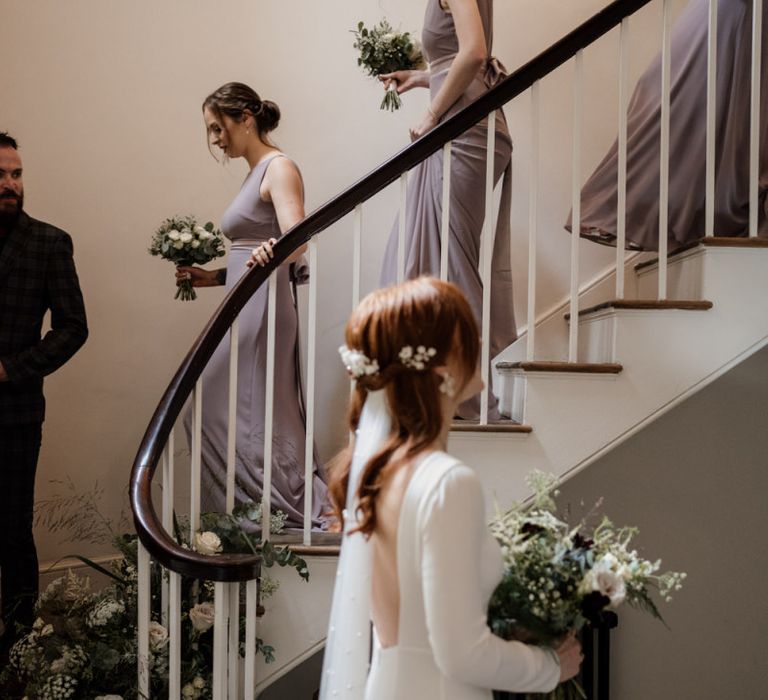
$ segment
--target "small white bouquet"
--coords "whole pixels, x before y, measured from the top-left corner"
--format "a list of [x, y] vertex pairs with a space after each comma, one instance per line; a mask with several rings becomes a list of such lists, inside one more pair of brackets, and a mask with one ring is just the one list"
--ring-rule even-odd
[[[210, 221], [201, 227], [193, 216], [184, 216], [165, 219], [152, 237], [149, 253], [170, 261], [177, 266], [203, 265], [225, 254], [224, 242], [222, 232], [214, 227]], [[197, 296], [190, 280], [182, 280], [178, 286], [175, 298], [183, 301], [194, 300]]]
[[[353, 46], [361, 52], [356, 62], [370, 75], [374, 77], [401, 70], [411, 70], [423, 68], [425, 64], [418, 41], [407, 32], [395, 32], [387, 20], [383, 19], [368, 30], [362, 21], [358, 23], [357, 29], [352, 32], [356, 38]], [[399, 109], [402, 103], [395, 86], [393, 81], [388, 88], [379, 108], [391, 111]]]
[[[513, 638], [528, 642], [554, 645], [570, 631], [581, 629], [587, 622], [598, 623], [605, 609], [614, 609], [625, 602], [662, 620], [661, 615], [649, 593], [656, 588], [663, 600], [670, 601], [672, 592], [679, 590], [687, 574], [674, 572], [658, 573], [662, 562], [645, 560], [629, 545], [639, 530], [632, 527], [617, 527], [606, 517], [589, 533], [583, 521], [574, 526], [558, 518], [552, 495], [557, 495], [557, 478], [535, 470], [525, 479], [535, 494], [529, 507], [519, 503], [505, 513], [498, 512], [490, 526], [491, 532], [501, 545], [505, 568], [503, 576], [489, 603], [489, 624], [494, 633], [504, 638]], [[575, 679], [558, 686], [548, 697], [558, 700], [586, 697]]]

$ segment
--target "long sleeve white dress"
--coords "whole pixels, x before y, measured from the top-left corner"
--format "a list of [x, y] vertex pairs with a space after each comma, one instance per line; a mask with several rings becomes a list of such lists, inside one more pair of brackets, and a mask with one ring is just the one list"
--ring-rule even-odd
[[557, 658], [552, 651], [498, 638], [491, 633], [486, 621], [488, 601], [502, 574], [501, 550], [487, 529], [483, 492], [476, 472], [444, 452], [434, 452], [424, 458], [414, 472], [403, 499], [397, 534], [397, 558], [400, 595], [399, 630], [398, 645], [386, 648], [374, 643], [373, 661], [365, 693], [365, 700], [490, 700], [493, 689], [524, 692], [547, 692], [557, 686], [560, 671]]

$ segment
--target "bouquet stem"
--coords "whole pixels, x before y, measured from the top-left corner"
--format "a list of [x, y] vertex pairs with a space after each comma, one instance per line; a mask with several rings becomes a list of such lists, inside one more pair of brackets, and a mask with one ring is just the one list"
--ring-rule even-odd
[[396, 111], [401, 107], [402, 103], [400, 96], [398, 95], [395, 82], [392, 81], [386, 91], [381, 103], [380, 108], [381, 110]]
[[179, 282], [177, 286], [177, 290], [174, 298], [186, 301], [194, 300], [198, 297], [190, 280], [186, 279]]

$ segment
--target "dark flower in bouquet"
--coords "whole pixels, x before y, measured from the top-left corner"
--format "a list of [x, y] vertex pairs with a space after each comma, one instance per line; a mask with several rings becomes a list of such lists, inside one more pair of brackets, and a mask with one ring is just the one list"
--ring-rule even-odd
[[[354, 48], [360, 52], [357, 62], [369, 76], [375, 77], [392, 72], [404, 70], [413, 70], [423, 68], [425, 64], [418, 41], [407, 32], [396, 32], [387, 20], [383, 19], [370, 29], [366, 28], [362, 21], [358, 23], [357, 29], [352, 31], [355, 36]], [[379, 108], [391, 111], [399, 109], [402, 103], [395, 86], [393, 82], [388, 88]]]
[[[673, 572], [658, 573], [662, 562], [643, 559], [630, 544], [639, 531], [634, 527], [617, 527], [605, 516], [591, 532], [586, 532], [585, 521], [573, 526], [558, 517], [556, 513], [557, 478], [551, 475], [533, 471], [526, 480], [534, 495], [530, 504], [517, 504], [505, 512], [497, 512], [490, 526], [492, 533], [501, 546], [505, 568], [502, 580], [490, 600], [488, 618], [492, 631], [500, 637], [553, 646], [572, 630], [579, 630], [587, 623], [597, 624], [605, 610], [618, 608], [623, 602], [663, 619], [650, 593], [655, 589], [665, 601], [670, 601], [672, 592], [681, 588], [685, 574]], [[563, 699], [585, 697], [576, 681], [570, 681], [553, 691], [551, 698]]]
[[[152, 236], [149, 253], [154, 256], [158, 256], [180, 266], [203, 265], [225, 254], [224, 240], [222, 232], [214, 227], [213, 222], [207, 222], [204, 226], [199, 225], [193, 215], [183, 217], [172, 217], [165, 220]], [[190, 280], [182, 280], [178, 286], [175, 298], [183, 301], [194, 300], [197, 296]]]

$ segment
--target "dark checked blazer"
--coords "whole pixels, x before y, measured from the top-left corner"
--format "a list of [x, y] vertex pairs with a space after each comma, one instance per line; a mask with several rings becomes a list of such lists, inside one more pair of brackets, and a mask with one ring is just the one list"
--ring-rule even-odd
[[[0, 426], [6, 426], [42, 422], [44, 418], [43, 378], [63, 365], [84, 343], [88, 334], [85, 310], [74, 263], [72, 241], [68, 234], [48, 224], [35, 220], [22, 212], [15, 227], [8, 233], [0, 254], [0, 359], [10, 380], [0, 382]], [[51, 329], [41, 338], [43, 318], [49, 308], [51, 312]]]

